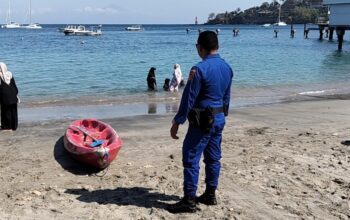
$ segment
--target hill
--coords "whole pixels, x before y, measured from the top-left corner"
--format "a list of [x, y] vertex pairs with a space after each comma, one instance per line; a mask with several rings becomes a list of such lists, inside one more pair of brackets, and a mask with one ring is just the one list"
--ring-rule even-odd
[[317, 17], [321, 16], [323, 17], [327, 17], [328, 8], [322, 7], [322, 1], [318, 0], [286, 0], [281, 4], [276, 1], [272, 1], [271, 3], [265, 2], [260, 6], [250, 8], [244, 11], [239, 8], [234, 11], [230, 12], [220, 13], [216, 15], [213, 12], [209, 15], [207, 24], [255, 24], [276, 23], [278, 17], [280, 5], [281, 7], [281, 20], [290, 23], [302, 24], [303, 23], [314, 23]]

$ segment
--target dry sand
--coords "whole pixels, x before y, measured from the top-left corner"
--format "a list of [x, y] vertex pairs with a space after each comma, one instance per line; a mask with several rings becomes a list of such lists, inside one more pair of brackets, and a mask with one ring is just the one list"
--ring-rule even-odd
[[[12, 133], [0, 131], [0, 219], [166, 219], [350, 219], [350, 147], [342, 145], [341, 140], [350, 139], [350, 102], [346, 100], [322, 100], [246, 108], [233, 111], [228, 118], [222, 145], [223, 150], [222, 169], [218, 194], [219, 205], [213, 207], [201, 206], [202, 211], [192, 214], [170, 214], [165, 210], [166, 204], [176, 202], [182, 195], [182, 180], [181, 147], [187, 125], [180, 127], [180, 140], [174, 141], [169, 136], [171, 116], [145, 116], [104, 120], [115, 128], [124, 140], [124, 145], [117, 158], [106, 171], [95, 174], [92, 170], [79, 165], [63, 150], [62, 136], [70, 121], [55, 121], [21, 124], [18, 131]], [[204, 191], [204, 177], [202, 168], [198, 194]]]

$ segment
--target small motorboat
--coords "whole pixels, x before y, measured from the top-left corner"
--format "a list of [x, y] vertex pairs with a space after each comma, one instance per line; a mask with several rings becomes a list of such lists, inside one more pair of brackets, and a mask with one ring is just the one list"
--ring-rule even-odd
[[126, 27], [125, 30], [128, 31], [141, 31], [144, 29], [140, 26], [142, 25], [131, 25], [133, 26]]
[[[65, 35], [74, 36], [98, 36], [102, 35], [102, 31], [101, 29], [102, 25], [100, 25], [96, 27], [91, 27], [91, 29], [86, 29], [86, 27], [81, 25], [79, 26], [67, 26], [65, 29], [64, 27], [63, 32]], [[63, 29], [58, 29], [61, 31]]]
[[262, 27], [266, 27], [264, 28], [271, 27], [271, 24], [267, 23], [262, 25], [260, 26]]
[[285, 22], [281, 21], [278, 22], [273, 25], [276, 26], [287, 26], [287, 24]]
[[72, 122], [67, 129], [64, 138], [64, 146], [67, 151], [71, 154], [73, 158], [84, 164], [101, 169], [103, 169], [109, 166], [111, 162], [115, 159], [122, 145], [122, 140], [113, 128], [109, 125], [103, 122], [99, 121], [95, 119], [85, 119]]

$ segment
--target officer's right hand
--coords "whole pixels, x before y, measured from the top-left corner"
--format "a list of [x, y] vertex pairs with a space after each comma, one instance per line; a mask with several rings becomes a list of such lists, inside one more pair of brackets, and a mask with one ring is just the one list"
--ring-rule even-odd
[[173, 124], [170, 130], [170, 134], [173, 139], [179, 139], [179, 137], [177, 135], [178, 130], [179, 126], [180, 125], [175, 122], [173, 122]]

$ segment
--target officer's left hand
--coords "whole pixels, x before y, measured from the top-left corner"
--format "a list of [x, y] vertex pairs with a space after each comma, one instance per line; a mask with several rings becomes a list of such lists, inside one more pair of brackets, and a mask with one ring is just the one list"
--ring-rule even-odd
[[179, 137], [177, 135], [178, 130], [179, 126], [179, 124], [178, 124], [175, 122], [174, 122], [171, 128], [170, 133], [171, 137], [174, 139], [179, 139]]

